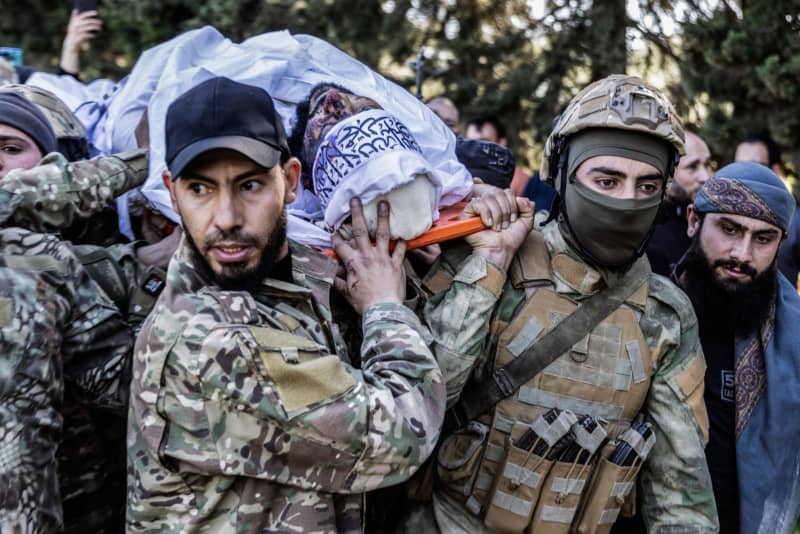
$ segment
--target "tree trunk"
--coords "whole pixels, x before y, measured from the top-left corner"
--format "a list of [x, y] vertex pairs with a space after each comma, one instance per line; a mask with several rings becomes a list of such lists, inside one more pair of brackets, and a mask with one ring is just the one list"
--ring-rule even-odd
[[626, 31], [627, 27], [626, 6], [626, 0], [594, 0], [589, 13], [590, 25], [588, 29], [590, 35], [588, 40], [591, 46], [588, 52], [591, 62], [591, 75], [593, 81], [603, 78], [611, 74], [624, 74], [626, 70], [627, 60]]

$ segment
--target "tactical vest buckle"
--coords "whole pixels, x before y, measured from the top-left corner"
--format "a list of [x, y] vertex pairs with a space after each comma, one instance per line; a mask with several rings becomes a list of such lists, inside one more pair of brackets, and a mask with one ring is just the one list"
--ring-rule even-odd
[[499, 389], [505, 397], [510, 397], [515, 391], [514, 386], [507, 372], [504, 368], [496, 368], [493, 374], [493, 378]]

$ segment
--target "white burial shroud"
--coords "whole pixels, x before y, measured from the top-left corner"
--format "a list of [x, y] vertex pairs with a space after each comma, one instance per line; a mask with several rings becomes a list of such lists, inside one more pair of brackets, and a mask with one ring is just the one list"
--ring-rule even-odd
[[[164, 125], [167, 108], [176, 97], [211, 77], [222, 76], [265, 89], [273, 98], [288, 133], [292, 128], [297, 104], [303, 101], [318, 83], [331, 82], [374, 100], [405, 124], [413, 135], [441, 185], [439, 206], [447, 206], [459, 201], [472, 189], [471, 175], [455, 157], [455, 136], [438, 117], [410, 93], [325, 41], [308, 35], [292, 35], [287, 31], [270, 32], [253, 37], [241, 43], [233, 43], [212, 27], [203, 27], [180, 35], [143, 53], [130, 74], [100, 107], [94, 104], [92, 115], [78, 114], [92, 134], [91, 141], [104, 155], [136, 148], [134, 130], [146, 107], [148, 111], [151, 155], [149, 177], [139, 191], [153, 207], [173, 220], [178, 221], [161, 178], [165, 165]], [[314, 202], [309, 203], [308, 192], [303, 192], [290, 208], [288, 226], [290, 238], [311, 245], [325, 247], [329, 245], [331, 235], [306, 220], [314, 215]], [[76, 90], [54, 75], [36, 74], [30, 82], [52, 90], [74, 104]], [[122, 213], [127, 213], [127, 202], [118, 202]]]
[[313, 164], [312, 175], [315, 195], [324, 214], [325, 227], [330, 231], [336, 231], [350, 215], [349, 202], [357, 195], [364, 205], [365, 216], [370, 230], [376, 227], [377, 200], [389, 200], [391, 209], [390, 230], [392, 239], [413, 239], [429, 229], [438, 211], [438, 200], [441, 195], [442, 185], [438, 175], [424, 157], [421, 148], [407, 127], [386, 110], [374, 109], [358, 113], [339, 122], [328, 132], [319, 147]]

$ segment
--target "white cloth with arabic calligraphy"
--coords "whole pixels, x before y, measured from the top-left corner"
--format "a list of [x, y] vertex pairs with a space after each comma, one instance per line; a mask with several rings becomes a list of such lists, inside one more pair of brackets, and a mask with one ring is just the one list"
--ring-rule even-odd
[[[325, 82], [333, 82], [374, 100], [408, 126], [442, 185], [440, 205], [450, 205], [462, 199], [472, 189], [471, 175], [455, 157], [455, 136], [438, 117], [410, 93], [325, 41], [308, 35], [292, 35], [287, 31], [277, 31], [256, 36], [236, 44], [210, 26], [187, 32], [144, 52], [121, 87], [92, 119], [91, 130], [95, 135], [90, 141], [106, 154], [135, 148], [134, 130], [143, 112], [147, 108], [150, 131], [150, 173], [140, 191], [153, 207], [172, 219], [178, 221], [161, 178], [165, 165], [164, 123], [167, 108], [176, 97], [209, 78], [221, 76], [265, 89], [273, 98], [287, 131], [291, 131], [296, 105], [305, 99], [315, 85]], [[305, 220], [313, 210], [314, 199], [305, 192], [289, 210], [288, 236], [301, 242], [323, 246], [322, 242], [331, 240], [324, 231]], [[58, 77], [43, 75], [40, 82], [61, 96], [69, 97], [72, 89]]]
[[[324, 220], [328, 229], [335, 230], [349, 217], [349, 201], [357, 195], [365, 205], [384, 195], [416, 179], [423, 180], [428, 179], [434, 186], [437, 200], [441, 195], [442, 183], [422, 154], [422, 150], [407, 127], [384, 110], [368, 110], [343, 120], [330, 131], [319, 148], [315, 160], [312, 174], [316, 196], [324, 213]], [[419, 208], [429, 210], [425, 202], [420, 202]], [[434, 202], [434, 213], [438, 213], [438, 203]], [[418, 217], [424, 214], [403, 214], [407, 216]]]

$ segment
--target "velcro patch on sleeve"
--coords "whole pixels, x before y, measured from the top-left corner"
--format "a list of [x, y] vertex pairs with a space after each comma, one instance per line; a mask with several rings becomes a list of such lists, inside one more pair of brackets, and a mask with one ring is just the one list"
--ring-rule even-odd
[[322, 348], [312, 341], [290, 333], [269, 328], [251, 327], [250, 330], [259, 345], [259, 355], [270, 380], [274, 385], [287, 413], [295, 412], [337, 397], [349, 390], [355, 385], [355, 380], [338, 357], [334, 355], [323, 355]]
[[434, 294], [440, 293], [449, 289], [453, 281], [452, 275], [440, 269], [439, 269], [424, 278], [423, 285]]
[[487, 262], [487, 272], [485, 277], [479, 281], [479, 285], [487, 290], [496, 297], [499, 298], [502, 292], [506, 278], [506, 274], [493, 264]]
[[705, 361], [701, 353], [697, 353], [687, 367], [675, 376], [675, 382], [681, 390], [683, 399], [688, 398], [698, 387], [704, 383], [704, 379], [706, 367]]
[[0, 327], [4, 327], [10, 325], [13, 318], [13, 300], [8, 297], [0, 297]]
[[674, 382], [678, 390], [679, 396], [689, 407], [702, 433], [704, 443], [708, 442], [709, 422], [706, 406], [704, 399], [704, 380], [706, 367], [705, 360], [701, 352], [697, 352], [689, 365], [674, 377]]

